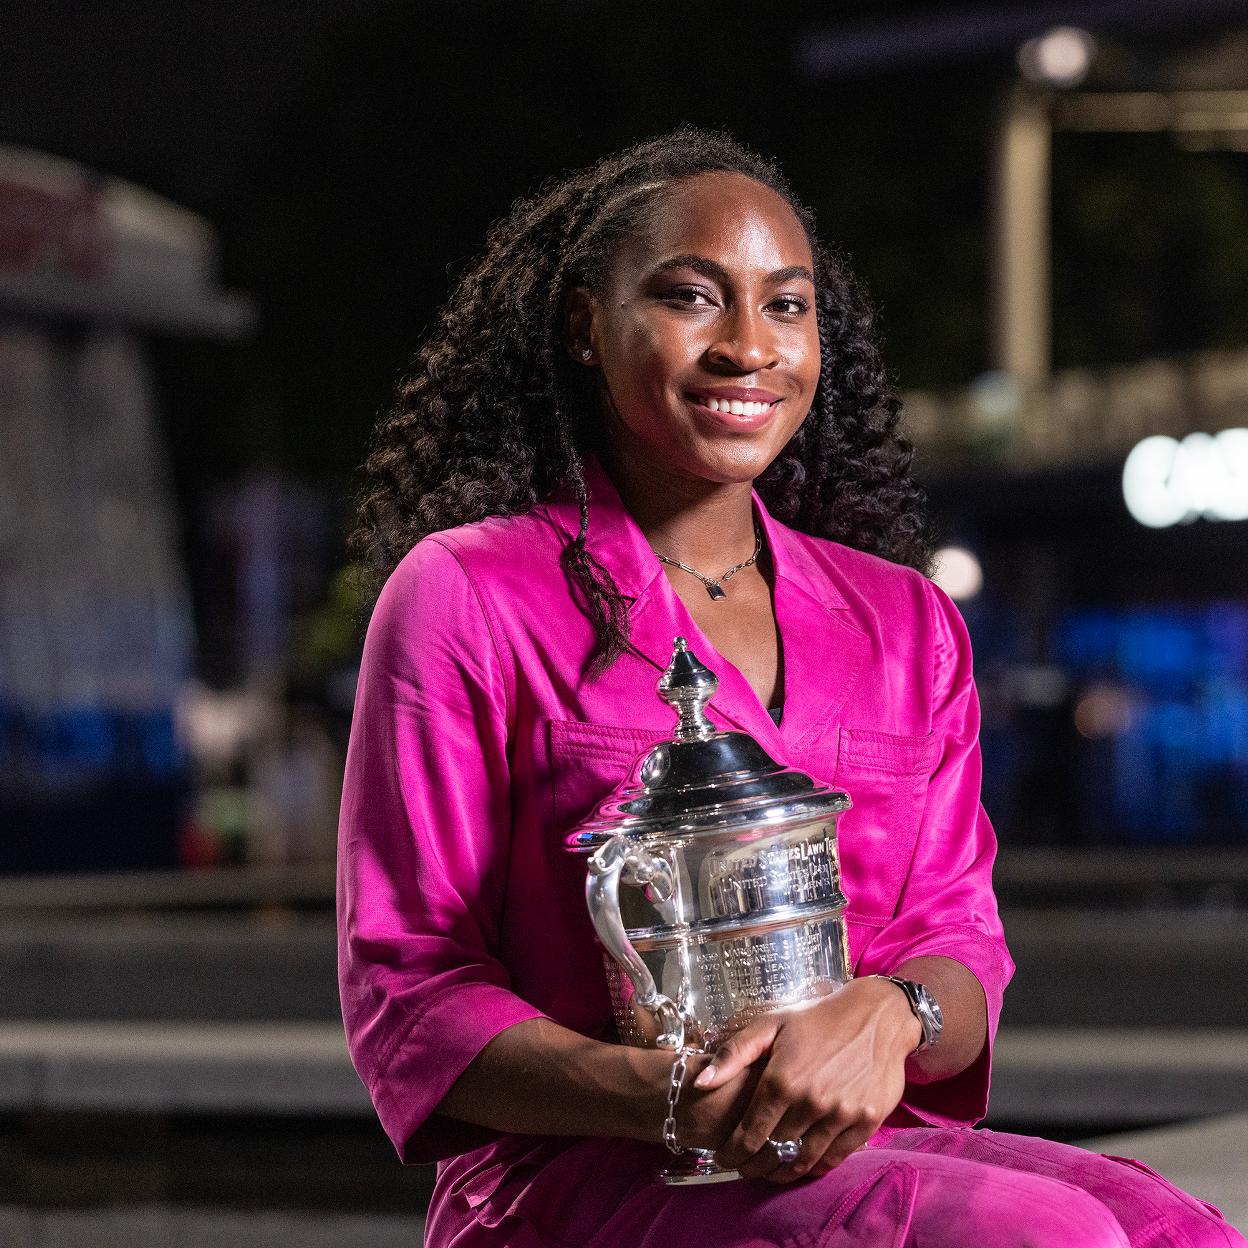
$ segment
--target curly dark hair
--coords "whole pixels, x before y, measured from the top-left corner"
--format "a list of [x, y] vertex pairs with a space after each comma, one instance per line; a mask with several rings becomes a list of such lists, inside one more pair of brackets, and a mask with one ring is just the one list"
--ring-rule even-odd
[[775, 164], [722, 134], [684, 127], [609, 156], [522, 199], [489, 230], [483, 254], [461, 277], [398, 392], [397, 403], [375, 432], [350, 547], [372, 598], [403, 556], [426, 534], [488, 517], [521, 513], [568, 484], [580, 502], [581, 526], [562, 556], [572, 590], [593, 622], [599, 642], [592, 667], [600, 673], [628, 647], [627, 602], [585, 545], [589, 521], [583, 465], [586, 454], [601, 453], [602, 428], [592, 374], [571, 361], [564, 347], [564, 296], [576, 285], [600, 292], [617, 247], [673, 182], [707, 172], [739, 172], [773, 189], [790, 203], [807, 234], [813, 254], [821, 371], [809, 416], [755, 486], [773, 514], [795, 528], [927, 571], [931, 555], [922, 495], [911, 476], [912, 448], [898, 430], [900, 402], [885, 380], [866, 298], [840, 256], [818, 243], [812, 212], [800, 203]]

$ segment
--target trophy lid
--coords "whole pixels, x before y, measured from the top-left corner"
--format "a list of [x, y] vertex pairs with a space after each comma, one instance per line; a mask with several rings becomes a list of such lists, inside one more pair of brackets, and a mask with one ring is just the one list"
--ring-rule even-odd
[[589, 852], [617, 834], [641, 840], [710, 835], [730, 829], [739, 838], [753, 825], [766, 835], [782, 826], [837, 814], [851, 808], [849, 796], [771, 758], [753, 737], [743, 732], [718, 730], [707, 716], [706, 705], [718, 687], [717, 677], [696, 658], [683, 637], [675, 637], [672, 661], [657, 683], [658, 694], [678, 713], [675, 737], [657, 744], [640, 755], [624, 781], [564, 840], [567, 850]]

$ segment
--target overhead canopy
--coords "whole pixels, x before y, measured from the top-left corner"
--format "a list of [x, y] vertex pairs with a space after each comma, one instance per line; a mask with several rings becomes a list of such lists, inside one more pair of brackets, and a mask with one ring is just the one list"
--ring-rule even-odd
[[0, 144], [0, 311], [95, 321], [109, 321], [171, 334], [232, 338], [248, 335], [255, 326], [256, 308], [246, 295], [220, 288], [217, 240], [212, 227], [201, 217], [132, 184], [40, 152]]

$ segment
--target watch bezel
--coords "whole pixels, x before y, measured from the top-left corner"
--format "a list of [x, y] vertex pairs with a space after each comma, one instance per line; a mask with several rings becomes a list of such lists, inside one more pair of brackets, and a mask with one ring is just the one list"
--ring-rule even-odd
[[923, 983], [891, 975], [880, 975], [900, 988], [906, 996], [912, 1012], [920, 1024], [922, 1035], [921, 1041], [912, 1052], [919, 1053], [931, 1048], [938, 1042], [943, 1026], [943, 1012], [931, 991]]

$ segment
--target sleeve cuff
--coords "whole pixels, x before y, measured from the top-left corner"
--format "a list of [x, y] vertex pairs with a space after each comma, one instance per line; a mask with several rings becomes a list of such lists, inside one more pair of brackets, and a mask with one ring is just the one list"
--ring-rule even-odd
[[407, 1032], [368, 1085], [380, 1123], [405, 1164], [430, 1162], [470, 1151], [498, 1138], [498, 1132], [438, 1115], [435, 1110], [454, 1083], [490, 1040], [513, 1025], [546, 1015], [503, 987], [485, 983], [457, 986], [433, 999], [411, 1024]]
[[[991, 1078], [991, 1053], [999, 1022], [1004, 990], [1012, 968], [1004, 959], [997, 943], [979, 931], [950, 931], [946, 930], [915, 942], [901, 950], [894, 951], [887, 966], [879, 968], [885, 973], [896, 973], [897, 968], [910, 959], [928, 956], [944, 957], [961, 964], [976, 978], [984, 992], [987, 1018], [987, 1031], [982, 1051], [969, 1066], [957, 1074], [936, 1082], [922, 1084], [907, 1082], [902, 1100], [887, 1122], [889, 1127], [926, 1126], [971, 1126], [983, 1119], [987, 1111]], [[862, 973], [872, 973], [877, 968], [862, 967]]]

